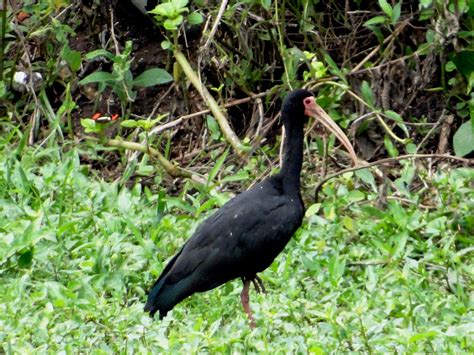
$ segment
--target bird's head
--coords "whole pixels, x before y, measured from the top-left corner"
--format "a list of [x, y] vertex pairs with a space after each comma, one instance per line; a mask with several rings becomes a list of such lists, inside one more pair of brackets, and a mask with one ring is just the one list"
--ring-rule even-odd
[[303, 89], [298, 89], [289, 93], [285, 98], [282, 105], [281, 113], [284, 121], [287, 120], [293, 124], [297, 122], [306, 123], [309, 117], [314, 117], [319, 122], [328, 130], [336, 136], [338, 140], [342, 143], [349, 153], [356, 166], [358, 165], [358, 159], [352, 146], [349, 140], [342, 130], [338, 126], [320, 106], [316, 103], [314, 95], [310, 91]]
[[306, 111], [306, 106], [305, 102], [309, 103], [308, 99], [309, 100], [314, 99], [313, 95], [310, 91], [303, 89], [298, 89], [288, 93], [283, 102], [281, 111], [283, 119], [286, 119], [294, 121], [298, 121], [305, 124], [308, 120], [308, 115]]

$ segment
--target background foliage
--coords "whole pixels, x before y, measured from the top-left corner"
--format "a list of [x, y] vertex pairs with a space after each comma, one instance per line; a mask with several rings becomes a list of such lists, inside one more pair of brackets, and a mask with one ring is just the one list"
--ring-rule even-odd
[[[474, 7], [470, 2], [453, 0], [339, 2], [310, 0], [286, 2], [256, 1], [173, 1], [159, 5], [149, 16], [125, 1], [3, 1], [1, 35], [0, 82], [0, 339], [5, 353], [56, 352], [249, 352], [474, 352], [473, 294], [474, 176], [470, 161], [408, 160], [398, 164], [343, 174], [323, 185], [317, 204], [313, 199], [315, 183], [323, 176], [348, 166], [348, 159], [319, 130], [308, 130], [302, 181], [307, 210], [304, 225], [272, 266], [262, 274], [269, 294], [250, 296], [258, 327], [251, 331], [239, 301], [240, 281], [234, 281], [212, 291], [189, 298], [175, 308], [164, 321], [154, 321], [142, 312], [147, 290], [169, 259], [205, 217], [234, 194], [278, 169], [279, 132], [277, 115], [281, 98], [289, 89], [303, 86], [316, 90], [319, 102], [351, 137], [361, 158], [369, 160], [409, 153], [446, 153], [469, 158], [474, 150], [472, 18]], [[102, 123], [96, 117], [119, 117]]]

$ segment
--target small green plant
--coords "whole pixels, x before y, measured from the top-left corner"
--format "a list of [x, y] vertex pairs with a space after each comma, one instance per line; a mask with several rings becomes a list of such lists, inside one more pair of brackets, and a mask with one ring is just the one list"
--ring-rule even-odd
[[172, 1], [161, 3], [149, 12], [154, 15], [157, 23], [163, 26], [165, 30], [169, 31], [172, 36], [171, 42], [169, 38], [161, 43], [162, 48], [166, 49], [178, 46], [178, 36], [179, 28], [185, 20], [190, 25], [195, 25], [203, 23], [203, 16], [197, 11], [189, 13], [189, 9], [187, 6], [189, 0], [170, 0]]
[[393, 6], [386, 0], [379, 0], [378, 3], [384, 14], [373, 17], [364, 23], [364, 25], [372, 30], [378, 39], [381, 44], [385, 38], [380, 29], [377, 25], [384, 25], [391, 29], [392, 29], [399, 19], [401, 14], [401, 9], [402, 1], [400, 1]]
[[161, 122], [161, 120], [169, 115], [169, 113], [167, 113], [160, 115], [155, 119], [147, 118], [149, 119], [131, 120], [125, 120], [120, 123], [121, 126], [128, 128], [138, 128], [144, 131], [145, 135], [145, 139], [147, 148], [148, 150], [150, 146], [149, 141], [149, 132], [157, 123]]
[[112, 122], [98, 122], [90, 118], [84, 118], [82, 119], [81, 120], [81, 124], [84, 128], [85, 133], [95, 133], [101, 136], [105, 130]]
[[129, 111], [136, 97], [135, 87], [149, 87], [170, 82], [174, 79], [171, 76], [166, 70], [158, 68], [154, 68], [146, 70], [134, 78], [130, 69], [132, 45], [132, 41], [127, 41], [123, 52], [115, 55], [107, 50], [101, 49], [91, 52], [86, 55], [86, 60], [91, 60], [98, 57], [105, 57], [113, 62], [113, 67], [112, 72], [99, 71], [92, 73], [84, 78], [79, 82], [82, 86], [96, 82], [99, 86], [99, 96], [107, 87], [111, 87], [113, 91], [118, 97], [121, 103], [122, 114], [126, 116], [127, 106]]
[[316, 54], [307, 51], [303, 51], [306, 60], [308, 65], [308, 70], [303, 73], [303, 77], [304, 81], [307, 81], [313, 79], [319, 79], [325, 77], [327, 73], [327, 69], [323, 62], [318, 60]]

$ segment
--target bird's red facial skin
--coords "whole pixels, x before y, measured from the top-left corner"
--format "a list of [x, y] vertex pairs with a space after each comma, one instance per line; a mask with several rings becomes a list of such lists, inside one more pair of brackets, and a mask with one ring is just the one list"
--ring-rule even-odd
[[306, 98], [303, 101], [304, 107], [305, 105], [305, 112], [304, 110], [305, 115], [309, 116], [313, 116], [316, 114], [317, 110], [315, 99], [315, 98], [311, 96]]

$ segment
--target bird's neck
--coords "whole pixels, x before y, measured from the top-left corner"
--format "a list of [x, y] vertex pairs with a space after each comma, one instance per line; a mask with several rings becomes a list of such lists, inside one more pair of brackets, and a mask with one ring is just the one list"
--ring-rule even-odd
[[303, 145], [304, 137], [303, 126], [298, 124], [285, 124], [285, 135], [286, 133], [284, 155], [282, 168], [280, 172], [282, 178], [285, 191], [299, 193], [300, 187], [300, 175], [302, 166], [303, 154]]

